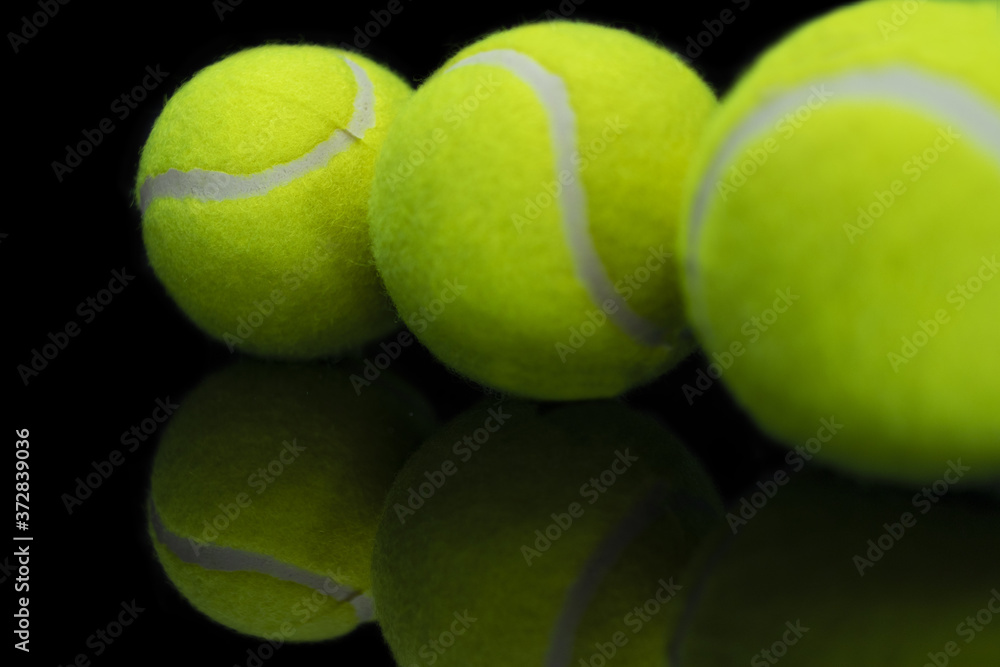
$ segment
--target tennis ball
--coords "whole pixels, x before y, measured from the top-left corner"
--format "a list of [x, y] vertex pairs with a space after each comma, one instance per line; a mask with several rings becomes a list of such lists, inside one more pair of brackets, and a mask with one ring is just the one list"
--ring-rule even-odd
[[410, 458], [393, 484], [378, 527], [373, 563], [373, 597], [385, 638], [400, 665], [478, 666], [612, 664], [640, 667], [664, 664], [663, 650], [679, 589], [675, 578], [699, 541], [721, 518], [721, 504], [704, 470], [688, 451], [652, 419], [618, 404], [597, 402], [543, 409], [520, 402], [470, 410], [431, 438]]
[[680, 246], [689, 315], [707, 355], [720, 365], [725, 383], [764, 432], [794, 447], [815, 439], [823, 417], [844, 425], [832, 440], [825, 434], [814, 453], [819, 459], [861, 475], [917, 483], [934, 479], [950, 458], [972, 465], [971, 478], [995, 478], [1000, 470], [1000, 415], [994, 398], [1000, 394], [1000, 276], [1000, 80], [991, 64], [1000, 61], [995, 5], [986, 2], [923, 3], [901, 26], [890, 22], [898, 2], [865, 2], [841, 9], [799, 29], [764, 55], [729, 94], [710, 124], [689, 181]]
[[410, 94], [409, 86], [387, 70], [360, 55], [312, 45], [269, 45], [238, 52], [200, 71], [170, 98], [150, 132], [139, 162], [135, 196], [142, 215], [143, 237], [151, 266], [177, 304], [206, 334], [254, 355], [307, 360], [353, 349], [394, 329], [395, 315], [377, 276], [370, 253], [367, 226], [367, 202], [377, 151], [398, 108]]
[[430, 426], [429, 412], [419, 396], [387, 374], [358, 395], [352, 387], [348, 369], [318, 366], [272, 365], [246, 360], [204, 380], [185, 400], [166, 429], [154, 460], [147, 508], [149, 533], [157, 556], [172, 584], [195, 608], [218, 623], [244, 634], [296, 642], [324, 640], [344, 634], [373, 617], [369, 592], [371, 555], [378, 516], [392, 478]]
[[674, 55], [628, 32], [582, 23], [552, 22], [525, 26], [490, 36], [459, 52], [420, 88], [392, 126], [377, 164], [370, 206], [373, 250], [378, 269], [403, 320], [441, 361], [472, 380], [516, 395], [542, 399], [608, 398], [658, 376], [690, 352], [674, 257], [682, 182], [701, 130], [716, 101], [708, 87]]
[[[995, 528], [1000, 505], [986, 498], [962, 497], [944, 479], [919, 493], [863, 484], [816, 473], [799, 473], [750, 519], [736, 518], [703, 543], [681, 580], [687, 585], [677, 602], [684, 608], [682, 619], [669, 643], [670, 667], [766, 666], [779, 662], [784, 667], [840, 667], [846, 664], [985, 667], [1000, 664], [1000, 584], [995, 566], [1000, 558], [1000, 535]], [[961, 479], [953, 472], [949, 481]]]

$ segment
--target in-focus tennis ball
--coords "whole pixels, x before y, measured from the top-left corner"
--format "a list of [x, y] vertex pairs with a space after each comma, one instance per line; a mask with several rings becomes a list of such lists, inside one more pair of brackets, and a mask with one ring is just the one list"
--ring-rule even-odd
[[432, 658], [439, 667], [534, 665], [619, 664], [637, 667], [664, 665], [663, 651], [679, 591], [677, 576], [701, 538], [721, 519], [721, 502], [701, 466], [686, 449], [652, 419], [616, 403], [577, 404], [548, 410], [517, 403], [471, 410], [431, 438], [413, 455], [393, 484], [378, 528], [373, 566], [373, 595], [383, 633], [400, 665], [427, 664]]
[[673, 54], [628, 32], [580, 23], [556, 22], [529, 25], [490, 36], [459, 52], [419, 89], [391, 129], [378, 161], [370, 206], [373, 248], [379, 271], [403, 320], [439, 359], [465, 376], [516, 395], [548, 400], [611, 397], [661, 374], [689, 352], [674, 256], [682, 183], [700, 133], [716, 99], [709, 88]]
[[683, 617], [669, 645], [670, 667], [727, 667], [731, 665], [806, 667], [841, 667], [845, 664], [985, 667], [1000, 664], [1000, 585], [996, 565], [1000, 557], [1000, 535], [995, 528], [1000, 505], [988, 498], [960, 497], [951, 483], [962, 484], [962, 470], [958, 466], [921, 493], [866, 485], [825, 475], [801, 473], [747, 520], [734, 520], [701, 546], [682, 582], [687, 584], [678, 603], [684, 607]]
[[379, 512], [393, 477], [430, 425], [429, 409], [413, 391], [385, 373], [377, 383], [356, 395], [347, 370], [320, 366], [276, 365], [245, 361], [208, 378], [186, 398], [165, 431], [154, 461], [148, 505], [149, 532], [159, 560], [170, 580], [191, 604], [210, 618], [239, 632], [260, 637], [280, 635], [283, 641], [315, 641], [340, 636], [373, 617], [369, 592], [371, 554]]
[[970, 477], [984, 479], [1000, 473], [1000, 347], [996, 344], [1000, 321], [1000, 81], [995, 65], [1000, 59], [995, 5], [985, 2], [922, 3], [900, 26], [891, 22], [898, 2], [865, 2], [842, 9], [803, 27], [764, 55], [729, 95], [711, 123], [690, 180], [681, 247], [689, 314], [707, 354], [724, 368], [723, 380], [764, 431], [794, 447], [816, 436], [822, 418], [834, 417], [844, 427], [815, 453], [821, 459], [859, 474], [918, 482], [933, 480], [952, 458], [972, 466]]
[[409, 86], [387, 70], [357, 54], [311, 45], [269, 45], [236, 53], [200, 71], [170, 98], [153, 127], [140, 157], [135, 196], [142, 213], [143, 236], [150, 263], [172, 298], [201, 329], [230, 346], [257, 355], [291, 359], [308, 359], [340, 353], [363, 344], [393, 329], [395, 316], [375, 271], [369, 248], [367, 204], [377, 151], [397, 110], [410, 93]]

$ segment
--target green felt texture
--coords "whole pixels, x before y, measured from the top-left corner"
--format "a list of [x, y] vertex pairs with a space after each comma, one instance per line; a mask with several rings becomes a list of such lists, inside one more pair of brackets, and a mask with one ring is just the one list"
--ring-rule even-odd
[[[701, 466], [675, 438], [649, 417], [613, 402], [586, 402], [545, 411], [524, 402], [502, 405], [509, 418], [471, 457], [458, 456], [452, 446], [484, 425], [488, 406], [472, 409], [430, 439], [410, 459], [394, 483], [378, 528], [373, 565], [373, 591], [379, 622], [399, 664], [426, 664], [432, 656], [439, 667], [478, 665], [482, 667], [545, 664], [556, 623], [570, 589], [602, 542], [657, 482], [664, 484], [674, 496], [659, 506], [663, 511], [627, 545], [596, 588], [574, 637], [572, 666], [596, 653], [595, 642], [610, 642], [617, 631], [629, 638], [613, 661], [637, 667], [665, 665], [662, 648], [673, 617], [682, 609], [672, 599], [637, 632], [624, 621], [627, 614], [654, 596], [661, 581], [677, 577], [700, 539], [721, 519], [721, 502]], [[566, 513], [574, 501], [582, 505], [583, 514], [528, 565], [521, 547], [535, 547], [535, 530], [545, 531], [555, 513]], [[450, 460], [457, 469], [406, 522], [399, 521], [398, 505], [406, 506], [410, 489], [427, 481], [425, 473], [442, 470]], [[593, 504], [580, 488], [609, 468], [619, 450], [638, 458]], [[430, 643], [450, 631], [455, 612], [477, 619], [445, 652], [437, 651]]]
[[[818, 454], [822, 460], [860, 475], [911, 482], [936, 480], [951, 458], [973, 466], [970, 477], [985, 479], [1000, 474], [1000, 417], [994, 398], [1000, 394], [1000, 346], [995, 345], [1000, 319], [1000, 279], [992, 280], [1000, 243], [1000, 159], [976, 138], [974, 128], [962, 126], [952, 118], [902, 101], [835, 96], [816, 108], [795, 132], [771, 124], [745, 136], [736, 161], [777, 142], [766, 162], [734, 192], [712, 191], [696, 247], [691, 249], [688, 223], [682, 227], [680, 244], [690, 318], [709, 357], [742, 342], [746, 351], [723, 375], [727, 386], [765, 432], [790, 445], [800, 445], [816, 435], [820, 419], [833, 416], [845, 426]], [[1000, 121], [1000, 78], [992, 64], [1000, 60], [996, 8], [988, 3], [925, 3], [899, 29], [883, 36], [879, 23], [892, 15], [896, 2], [868, 2], [842, 9], [803, 27], [760, 58], [726, 99], [711, 122], [689, 182], [685, 220], [690, 223], [695, 194], [713, 160], [743, 120], [784, 93], [852, 73], [864, 75], [890, 68], [950, 83], [978, 97], [991, 112], [993, 132]], [[774, 304], [776, 290], [790, 289], [800, 299], [754, 342], [744, 328]], [[857, 226], [860, 208], [868, 209], [899, 180], [906, 189], [867, 230]], [[910, 160], [931, 148], [949, 126], [961, 135], [924, 171]], [[941, 310], [947, 319], [914, 357], [902, 340], [924, 335], [920, 323], [933, 321]], [[981, 276], [991, 277], [971, 300], [962, 297], [957, 287]], [[728, 183], [732, 163], [721, 174]]]
[[[365, 594], [370, 594], [370, 561], [378, 515], [393, 476], [433, 424], [429, 409], [416, 392], [389, 375], [357, 396], [350, 383], [350, 369], [315, 365], [277, 365], [247, 360], [209, 377], [185, 398], [165, 432], [155, 457], [149, 495], [168, 531], [206, 545], [229, 547], [261, 554], [323, 576]], [[258, 637], [277, 632], [285, 622], [294, 629], [289, 641], [314, 641], [343, 635], [359, 623], [353, 605], [322, 597], [317, 611], [308, 611], [313, 589], [261, 573], [210, 571], [197, 564], [182, 562], [150, 532], [156, 553], [171, 581], [192, 605], [216, 621], [242, 633]], [[219, 506], [240, 505], [239, 494], [247, 494], [238, 516], [214, 536], [204, 532], [224, 511]], [[281, 461], [286, 442], [305, 448], [293, 460]], [[268, 466], [278, 460], [277, 474]]]
[[[371, 227], [374, 255], [381, 275], [401, 317], [440, 361], [473, 380], [520, 396], [543, 399], [609, 398], [661, 374], [690, 352], [673, 256], [683, 179], [700, 132], [716, 100], [696, 74], [666, 50], [626, 32], [589, 24], [557, 22], [530, 25], [491, 35], [456, 54], [418, 90], [391, 128], [377, 165], [371, 201]], [[572, 329], [589, 322], [588, 312], [601, 310], [580, 279], [568, 246], [561, 205], [549, 198], [545, 185], [558, 180], [549, 113], [535, 91], [513, 71], [497, 65], [475, 65], [447, 71], [453, 64], [480, 52], [507, 49], [527, 55], [564, 82], [576, 120], [579, 169], [569, 176], [584, 187], [591, 239], [610, 282], [615, 285], [645, 266], [652, 246], [671, 256], [635, 291], [624, 282], [618, 293], [633, 310], [666, 331], [663, 345], [638, 342], [609, 320], [563, 361], [556, 343], [569, 344]], [[429, 318], [424, 313], [438, 300], [448, 281], [466, 287], [459, 297]], [[537, 212], [528, 202], [540, 202]]]
[[[794, 478], [735, 535], [725, 526], [702, 545], [684, 579], [691, 583], [678, 602], [685, 607], [684, 618], [673, 640], [671, 667], [712, 667], [779, 664], [789, 667], [840, 667], [846, 664], [922, 666], [932, 664], [928, 654], [942, 654], [950, 641], [961, 653], [936, 657], [964, 667], [992, 667], [1000, 662], [1000, 615], [971, 636], [965, 620], [991, 605], [1000, 611], [1000, 584], [995, 566], [1000, 558], [1000, 534], [995, 530], [997, 502], [952, 494], [915, 506], [912, 491], [869, 485], [829, 475], [806, 473]], [[906, 511], [914, 516], [889, 549], [860, 575], [854, 558], [868, 558], [869, 540], [878, 541], [887, 532], [883, 524], [898, 524]], [[784, 639], [788, 623], [800, 622], [807, 631], [779, 657], [758, 655]]]
[[[331, 158], [327, 165], [263, 195], [225, 201], [157, 197], [143, 214], [143, 236], [151, 266], [179, 307], [206, 333], [251, 354], [288, 359], [307, 359], [338, 354], [357, 347], [394, 329], [395, 315], [375, 271], [368, 242], [367, 203], [377, 153], [396, 112], [411, 92], [408, 85], [388, 70], [361, 56], [316, 45], [270, 45], [238, 52], [200, 71], [170, 98], [153, 127], [140, 157], [135, 194], [148, 177], [163, 174], [169, 169], [219, 171], [236, 175], [255, 174], [306, 155], [336, 130], [346, 128], [352, 116], [357, 83], [342, 54], [361, 65], [374, 84], [376, 125], [365, 133], [364, 139]], [[257, 304], [269, 300], [277, 289], [282, 300], [249, 337], [238, 333], [239, 321], [262, 309]], [[234, 343], [226, 334], [246, 339]]]

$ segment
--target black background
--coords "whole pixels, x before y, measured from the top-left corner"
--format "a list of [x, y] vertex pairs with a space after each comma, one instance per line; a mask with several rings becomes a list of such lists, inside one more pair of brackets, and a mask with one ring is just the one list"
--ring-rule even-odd
[[[4, 493], [13, 496], [14, 429], [31, 430], [31, 656], [14, 651], [16, 661], [68, 666], [82, 653], [95, 665], [156, 662], [243, 665], [260, 644], [206, 621], [173, 591], [150, 556], [142, 508], [149, 467], [158, 432], [131, 453], [121, 443], [122, 434], [152, 415], [157, 399], [179, 401], [207, 373], [233, 361], [226, 347], [202, 336], [170, 301], [147, 264], [140, 234], [140, 219], [130, 194], [140, 148], [165, 99], [196, 71], [229, 53], [268, 41], [351, 43], [389, 0], [344, 3], [308, 2], [87, 3], [73, 0], [14, 50], [7, 33], [24, 31], [23, 18], [40, 12], [38, 1], [6, 3], [3, 15], [8, 145], [0, 258], [3, 274], [5, 375], [4, 428]], [[670, 3], [653, 11], [643, 3], [603, 0], [462, 4], [460, 9], [429, 2], [400, 0], [403, 8], [361, 50], [418, 85], [454, 52], [486, 33], [572, 8], [570, 17], [626, 28], [682, 52], [727, 9], [736, 19], [687, 58], [721, 95], [760, 52], [790, 29], [840, 3], [766, 3], [755, 0]], [[666, 377], [627, 396], [630, 403], [659, 415], [707, 464], [730, 500], [782, 455], [735, 407], [719, 384], [690, 404], [681, 391], [707, 363], [697, 354]], [[393, 664], [375, 626], [368, 626], [337, 642], [281, 648], [266, 664]], [[445, 419], [478, 400], [482, 392], [439, 367], [425, 350], [413, 347], [392, 368], [422, 388]], [[24, 382], [17, 369], [72, 320], [81, 330], [40, 373]], [[57, 177], [51, 165], [108, 117], [115, 127], [73, 171]], [[117, 449], [125, 460], [87, 499], [68, 512], [62, 498]], [[133, 601], [145, 611], [98, 657], [87, 639], [114, 620], [123, 604]], [[90, 323], [77, 312], [78, 305], [107, 287], [115, 269], [135, 277]], [[123, 119], [113, 102], [142, 82], [147, 66], [170, 74]], [[12, 545], [0, 549], [0, 590], [11, 606], [15, 598]]]

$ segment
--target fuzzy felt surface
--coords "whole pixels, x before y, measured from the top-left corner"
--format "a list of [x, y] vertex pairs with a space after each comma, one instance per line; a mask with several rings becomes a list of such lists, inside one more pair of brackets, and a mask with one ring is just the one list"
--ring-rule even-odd
[[996, 502], [953, 494], [913, 499], [911, 491], [861, 483], [830, 475], [805, 472], [789, 481], [754, 517], [741, 507], [730, 510], [751, 518], [724, 526], [698, 550], [684, 579], [690, 583], [678, 601], [685, 611], [671, 646], [671, 667], [712, 667], [779, 664], [791, 667], [838, 667], [846, 664], [889, 665], [963, 664], [972, 667], [989, 667], [1000, 662], [1000, 588], [995, 572], [1000, 552], [1000, 534], [995, 530]]
[[[370, 594], [370, 561], [378, 515], [392, 478], [433, 422], [428, 408], [417, 394], [388, 375], [356, 396], [347, 370], [333, 367], [271, 364], [247, 360], [208, 378], [185, 398], [165, 432], [154, 461], [149, 497], [166, 529], [203, 547], [227, 547], [255, 553], [326, 578], [365, 596]], [[151, 539], [166, 573], [181, 593], [198, 609], [216, 621], [242, 633], [257, 636], [278, 632], [285, 623], [292, 629], [289, 641], [316, 641], [347, 633], [358, 623], [358, 615], [353, 605], [317, 593], [314, 589], [254, 571], [214, 571], [180, 559], [157, 539], [151, 526]]]
[[[666, 665], [663, 650], [672, 620], [680, 610], [669, 589], [702, 537], [721, 520], [721, 502], [704, 470], [680, 442], [649, 417], [611, 401], [579, 403], [547, 410], [520, 402], [474, 408], [433, 436], [410, 458], [391, 488], [379, 526], [373, 561], [373, 594], [380, 625], [400, 665], [423, 664], [433, 655], [438, 666], [576, 665], [598, 653], [597, 643], [617, 642], [615, 662], [636, 667]], [[628, 539], [618, 540], [622, 527], [658, 484], [667, 489], [668, 497]], [[553, 662], [553, 647], [564, 643], [570, 652]], [[609, 556], [595, 577], [595, 557]]]
[[[740, 351], [723, 375], [726, 384], [763, 430], [792, 447], [817, 436], [822, 418], [834, 417], [843, 427], [816, 456], [861, 475], [912, 482], [935, 481], [952, 459], [974, 466], [969, 476], [984, 480], [1000, 473], [1000, 418], [995, 399], [1000, 393], [1000, 264], [1000, 80], [993, 65], [1000, 59], [995, 7], [987, 3], [924, 3], [901, 27], [891, 23], [895, 2], [867, 2], [836, 11], [798, 30], [763, 56], [725, 100], [710, 125], [690, 179], [681, 246], [689, 314], [708, 355], [723, 361], [735, 344]], [[768, 118], [768, 112], [799, 96], [799, 106]]]
[[158, 197], [143, 205], [143, 237], [152, 268], [181, 309], [205, 332], [232, 347], [263, 356], [301, 360], [337, 354], [359, 346], [393, 329], [395, 316], [374, 267], [368, 242], [367, 201], [377, 152], [397, 110], [409, 95], [409, 86], [391, 72], [362, 56], [324, 47], [304, 45], [270, 45], [238, 52], [200, 71], [168, 100], [142, 151], [136, 182], [137, 201], [144, 182], [171, 171], [205, 170], [234, 175], [253, 175], [298, 160], [352, 122], [358, 83], [345, 58], [359, 64], [373, 84], [375, 125], [324, 165], [259, 196], [213, 202], [194, 197]]
[[[674, 257], [681, 185], [700, 132], [715, 103], [714, 95], [695, 73], [667, 51], [627, 32], [589, 24], [554, 22], [526, 26], [491, 35], [456, 54], [418, 90], [391, 128], [377, 165], [371, 201], [371, 229], [374, 254], [381, 276], [403, 319], [438, 359], [465, 376], [516, 395], [545, 399], [608, 398], [658, 376], [691, 351], [690, 343], [680, 335], [685, 326]], [[628, 308], [664, 332], [661, 344], [638, 341], [608, 317], [581, 280], [581, 272], [598, 273]], [[515, 70], [491, 62], [452, 67], [485, 53], [521, 57], [559, 81], [544, 92], [565, 89], [574, 127], [560, 126], [544, 96]], [[572, 253], [564, 221], [570, 211], [558, 194], [571, 184], [582, 191], [583, 237], [597, 253], [584, 267]], [[559, 168], [555, 145], [570, 142], [577, 148], [570, 169]], [[464, 288], [456, 298], [447, 288], [450, 283]], [[564, 137], [552, 129], [554, 124], [570, 133]]]

